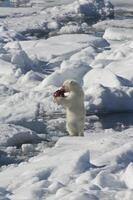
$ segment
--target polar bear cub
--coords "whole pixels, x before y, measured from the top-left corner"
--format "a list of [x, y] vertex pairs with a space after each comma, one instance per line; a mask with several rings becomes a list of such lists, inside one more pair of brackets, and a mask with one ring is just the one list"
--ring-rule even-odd
[[69, 135], [74, 136], [83, 136], [84, 132], [85, 113], [84, 102], [84, 93], [82, 89], [78, 83], [76, 81], [72, 80], [66, 80], [63, 84], [61, 90], [64, 90], [65, 94], [67, 91], [68, 95], [66, 96], [64, 95], [55, 97], [55, 100], [57, 104], [63, 105], [66, 109], [66, 127], [69, 134]]

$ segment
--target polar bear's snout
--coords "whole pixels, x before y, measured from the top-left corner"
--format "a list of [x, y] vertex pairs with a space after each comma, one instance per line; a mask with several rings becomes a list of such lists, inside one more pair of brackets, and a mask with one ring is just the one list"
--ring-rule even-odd
[[61, 88], [63, 90], [64, 90], [65, 93], [70, 92], [70, 88], [67, 86], [69, 85], [63, 84]]

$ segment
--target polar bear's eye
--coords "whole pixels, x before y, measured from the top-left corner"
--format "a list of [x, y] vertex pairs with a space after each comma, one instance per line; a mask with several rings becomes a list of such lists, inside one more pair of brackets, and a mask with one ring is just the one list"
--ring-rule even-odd
[[70, 81], [70, 84], [73, 85], [76, 83], [74, 81]]

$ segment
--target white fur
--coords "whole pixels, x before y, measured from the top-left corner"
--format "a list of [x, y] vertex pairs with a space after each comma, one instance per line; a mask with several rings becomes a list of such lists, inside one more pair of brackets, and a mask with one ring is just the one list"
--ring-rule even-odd
[[82, 89], [76, 81], [72, 80], [68, 80], [63, 83], [63, 87], [68, 93], [69, 91], [69, 95], [65, 97], [56, 97], [56, 101], [57, 103], [62, 105], [65, 106], [66, 110], [66, 127], [69, 134], [69, 135], [74, 136], [83, 136], [84, 130], [85, 111], [84, 104], [84, 94]]

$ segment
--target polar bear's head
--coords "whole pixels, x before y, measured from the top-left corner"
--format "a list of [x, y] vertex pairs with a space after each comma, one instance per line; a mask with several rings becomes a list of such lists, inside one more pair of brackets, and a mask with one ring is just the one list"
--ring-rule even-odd
[[67, 92], [76, 91], [74, 92], [78, 91], [78, 92], [82, 90], [82, 89], [78, 83], [74, 80], [66, 80], [63, 84], [62, 88], [66, 91], [64, 92]]

